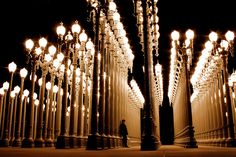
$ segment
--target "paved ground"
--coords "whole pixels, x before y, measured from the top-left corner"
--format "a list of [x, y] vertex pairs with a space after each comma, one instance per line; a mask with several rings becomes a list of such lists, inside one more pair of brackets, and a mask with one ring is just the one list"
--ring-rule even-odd
[[124, 148], [104, 150], [100, 150], [94, 151], [82, 149], [66, 149], [44, 148], [10, 148], [12, 147], [6, 148], [0, 148], [0, 157], [85, 157], [121, 157], [236, 157], [236, 148], [230, 148], [208, 147], [202, 147], [190, 149], [190, 148], [186, 149], [181, 147], [175, 146], [166, 146], [162, 145], [158, 150], [154, 151], [140, 151], [140, 147]]

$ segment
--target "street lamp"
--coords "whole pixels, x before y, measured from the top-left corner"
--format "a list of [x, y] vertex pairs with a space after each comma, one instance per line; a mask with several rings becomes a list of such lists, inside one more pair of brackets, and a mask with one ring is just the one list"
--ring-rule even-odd
[[20, 84], [20, 92], [19, 101], [20, 101], [19, 103], [17, 112], [18, 112], [17, 122], [16, 125], [15, 138], [13, 142], [12, 146], [21, 146], [21, 139], [20, 135], [22, 118], [22, 105], [23, 101], [22, 99], [24, 87], [24, 80], [28, 73], [28, 71], [24, 68], [20, 70], [21, 83]]
[[35, 78], [37, 63], [38, 65], [37, 61], [41, 55], [47, 44], [47, 40], [44, 38], [40, 38], [39, 40], [38, 47], [35, 47], [35, 50], [33, 50], [34, 44], [33, 40], [30, 39], [26, 40], [25, 44], [27, 52], [28, 52], [28, 58], [30, 62], [31, 76], [31, 88], [29, 100], [29, 107], [27, 110], [27, 120], [28, 118], [26, 125], [26, 132], [25, 137], [22, 142], [22, 147], [34, 147], [33, 131], [34, 109], [34, 99], [33, 99], [35, 87]]
[[21, 126], [22, 124], [21, 129], [21, 139], [22, 141], [25, 137], [25, 128], [26, 114], [27, 105], [27, 101], [29, 94], [29, 90], [25, 89], [23, 92], [24, 97], [22, 98], [23, 104], [23, 111], [22, 118], [22, 122]]
[[4, 146], [5, 147], [9, 146], [9, 129], [8, 131], [9, 125], [9, 120], [11, 115], [10, 114], [10, 108], [11, 104], [10, 100], [11, 98], [10, 93], [12, 89], [13, 78], [15, 70], [16, 70], [17, 66], [14, 62], [11, 62], [8, 66], [9, 71], [11, 75], [10, 78], [10, 83], [8, 91], [8, 94], [6, 107], [4, 113], [5, 111], [5, 116], [6, 118], [4, 122], [4, 130], [2, 139], [0, 141], [0, 146]]
[[3, 110], [1, 122], [2, 122], [1, 125], [1, 129], [0, 132], [1, 130], [0, 134], [1, 132], [0, 136], [1, 134], [0, 139], [2, 140], [4, 132], [5, 118], [6, 105], [7, 93], [9, 88], [9, 84], [7, 81], [3, 83], [4, 97], [2, 110]]
[[[177, 54], [177, 58], [180, 57], [180, 63], [183, 69], [184, 79], [184, 88], [186, 87], [186, 96], [185, 100], [186, 100], [185, 104], [183, 104], [187, 111], [188, 112], [182, 114], [186, 114], [186, 123], [188, 123], [183, 125], [189, 126], [188, 127], [186, 131], [187, 134], [183, 136], [187, 136], [189, 140], [182, 143], [188, 148], [197, 148], [197, 144], [194, 135], [194, 131], [192, 123], [192, 112], [190, 98], [191, 98], [190, 87], [190, 78], [189, 74], [191, 63], [192, 65], [193, 48], [193, 44], [194, 32], [190, 29], [186, 31], [185, 36], [186, 34], [186, 39], [182, 46], [179, 41], [180, 36], [178, 31], [173, 31], [171, 34], [171, 35], [173, 42], [173, 47], [175, 50]], [[174, 76], [170, 76], [170, 77], [174, 77], [175, 75]], [[182, 79], [180, 78], [179, 78], [177, 79]]]
[[[1, 126], [2, 122], [2, 115], [4, 108], [4, 97], [5, 93], [3, 88], [4, 87], [0, 88], [0, 134], [1, 132], [1, 127], [2, 125]], [[0, 138], [1, 140], [1, 136]]]
[[18, 121], [16, 118], [17, 114], [18, 102], [18, 96], [20, 91], [20, 87], [19, 86], [15, 86], [14, 88], [15, 96], [15, 100], [12, 107], [14, 107], [13, 109], [13, 113], [12, 117], [13, 116], [12, 131], [10, 137], [11, 135], [10, 145], [12, 145], [14, 140], [15, 140], [15, 129], [16, 131], [15, 127], [16, 129], [16, 124], [17, 124], [16, 120]]
[[228, 139], [226, 140], [226, 144], [228, 147], [232, 147], [236, 146], [235, 132], [234, 127], [233, 117], [232, 110], [232, 106], [230, 97], [230, 93], [228, 81], [228, 57], [230, 53], [233, 58], [233, 53], [234, 53], [233, 49], [234, 39], [234, 33], [231, 31], [227, 31], [225, 34], [225, 39], [227, 40], [221, 40], [220, 44], [219, 42], [218, 44], [218, 35], [216, 32], [212, 32], [209, 34], [209, 38], [213, 45], [212, 52], [214, 56], [220, 56], [223, 62], [223, 78], [224, 82], [225, 96], [226, 102], [225, 102], [227, 110], [228, 132]]

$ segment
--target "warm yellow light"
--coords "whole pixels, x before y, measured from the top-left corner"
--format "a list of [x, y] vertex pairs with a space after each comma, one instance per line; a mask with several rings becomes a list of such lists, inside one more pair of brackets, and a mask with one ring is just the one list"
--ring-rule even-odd
[[79, 26], [77, 19], [74, 24], [72, 26], [72, 33], [76, 33], [79, 34], [81, 29], [80, 24]]
[[83, 30], [79, 37], [80, 42], [86, 42], [87, 40], [87, 33], [86, 35], [85, 30]]
[[212, 32], [209, 34], [209, 38], [211, 42], [216, 42], [218, 38], [218, 36], [216, 32]]
[[228, 42], [229, 41], [230, 42], [234, 40], [235, 34], [234, 36], [234, 32], [230, 31], [227, 31], [225, 35], [225, 36]]
[[186, 32], [186, 38], [191, 40], [192, 39], [194, 38], [194, 32], [190, 29], [189, 28]]
[[56, 48], [54, 45], [52, 45], [48, 47], [48, 51], [51, 56], [55, 56], [53, 55], [55, 54], [57, 49]]
[[226, 40], [222, 40], [220, 44], [222, 48], [225, 48], [223, 49], [227, 50], [229, 45], [227, 41]]
[[14, 89], [15, 94], [18, 94], [20, 91], [20, 87], [19, 86], [15, 86]]
[[36, 100], [37, 98], [37, 93], [34, 93], [33, 95], [33, 99]]
[[86, 42], [86, 48], [87, 50], [91, 50], [94, 46], [94, 45], [89, 37], [87, 44]]
[[73, 39], [73, 35], [72, 37], [71, 32], [67, 32], [69, 33], [65, 36], [65, 40], [68, 41], [74, 40]]
[[61, 62], [62, 62], [64, 58], [64, 54], [63, 53], [59, 53], [58, 55], [57, 53], [57, 59]]
[[113, 20], [116, 21], [120, 21], [120, 14], [117, 12], [116, 11], [113, 15]]
[[213, 49], [213, 45], [212, 42], [208, 41], [205, 43], [205, 47], [207, 51], [211, 51]]
[[39, 39], [39, 43], [40, 47], [45, 48], [47, 44], [47, 40], [43, 37]]
[[17, 65], [13, 62], [11, 62], [8, 66], [9, 71], [11, 72], [15, 72], [15, 71], [17, 67]]
[[5, 93], [3, 88], [0, 88], [0, 95], [3, 96], [4, 94]]
[[35, 51], [36, 55], [40, 55], [42, 53], [42, 49], [39, 47], [35, 49]]
[[179, 38], [180, 36], [178, 31], [174, 30], [171, 34], [172, 41], [173, 40], [179, 40]]
[[26, 88], [23, 93], [26, 98], [29, 94], [29, 92]]
[[52, 59], [51, 55], [49, 54], [45, 54], [44, 59], [46, 62], [50, 62]]
[[60, 65], [60, 61], [58, 59], [54, 59], [56, 60], [53, 60], [53, 67], [56, 69], [58, 69]]
[[10, 92], [10, 97], [13, 98], [15, 97], [15, 91], [14, 90]]
[[37, 98], [34, 102], [35, 106], [37, 107], [39, 104], [39, 100]]
[[65, 28], [63, 25], [62, 21], [59, 26], [58, 26], [56, 31], [59, 37], [60, 36], [64, 36], [65, 34], [66, 29]]
[[25, 78], [28, 73], [28, 71], [24, 68], [20, 70], [20, 76], [23, 78]]
[[58, 86], [56, 85], [54, 85], [53, 89], [53, 93], [57, 93], [58, 91]]
[[26, 39], [25, 46], [28, 51], [31, 51], [34, 45], [34, 44], [33, 40], [29, 39], [27, 41]]
[[49, 90], [51, 89], [51, 84], [52, 83], [48, 82], [46, 84], [46, 89]]
[[112, 1], [110, 1], [109, 4], [109, 10], [114, 11], [116, 11], [116, 4]]
[[8, 90], [9, 88], [9, 84], [6, 80], [3, 84], [3, 88], [4, 90]]
[[41, 77], [38, 81], [39, 86], [42, 86], [42, 79]]

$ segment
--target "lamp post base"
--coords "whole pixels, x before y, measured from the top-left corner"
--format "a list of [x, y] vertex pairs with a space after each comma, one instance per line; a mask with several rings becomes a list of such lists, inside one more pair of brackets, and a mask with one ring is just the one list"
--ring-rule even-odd
[[9, 139], [4, 139], [0, 140], [0, 147], [8, 147], [9, 145]]
[[99, 150], [103, 149], [103, 145], [102, 138], [101, 136], [96, 134], [97, 135], [89, 135], [88, 138], [86, 149], [87, 150]]
[[159, 146], [159, 144], [154, 136], [143, 136], [142, 138], [141, 145], [141, 149], [142, 151], [157, 150]]
[[61, 135], [57, 137], [56, 147], [57, 149], [61, 149], [70, 148], [69, 139], [69, 137], [62, 135]]
[[12, 144], [12, 147], [21, 147], [22, 143], [20, 139], [15, 139]]
[[22, 147], [25, 148], [33, 148], [34, 146], [34, 140], [31, 138], [25, 138], [22, 142]]
[[35, 140], [34, 144], [35, 142], [35, 147], [45, 147], [45, 141], [41, 138], [35, 139]]
[[236, 147], [236, 140], [232, 138], [228, 138], [227, 140], [226, 138], [226, 146], [229, 147]]

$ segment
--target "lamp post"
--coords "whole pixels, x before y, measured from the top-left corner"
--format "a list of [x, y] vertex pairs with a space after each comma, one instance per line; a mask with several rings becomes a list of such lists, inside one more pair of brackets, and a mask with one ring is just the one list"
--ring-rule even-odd
[[[152, 88], [151, 90], [152, 85], [151, 83], [153, 71], [152, 64], [153, 63], [152, 58], [152, 47], [150, 41], [151, 37], [150, 32], [151, 31], [150, 26], [151, 20], [149, 16], [151, 14], [153, 14], [153, 10], [155, 9], [157, 0], [150, 1], [142, 0], [143, 20], [142, 34], [143, 42], [144, 62], [144, 69], [145, 73], [144, 80], [145, 87], [144, 88], [144, 93], [145, 101], [144, 105], [143, 128], [141, 143], [141, 150], [155, 150], [157, 149], [159, 144], [156, 137], [155, 137], [153, 125], [152, 108], [153, 108], [152, 103]], [[151, 8], [153, 9], [148, 9]]]
[[19, 86], [15, 86], [14, 88], [15, 96], [15, 102], [14, 102], [12, 107], [14, 107], [13, 110], [13, 116], [12, 114], [13, 118], [12, 127], [12, 131], [10, 137], [11, 135], [10, 145], [12, 145], [14, 140], [15, 140], [15, 132], [16, 124], [19, 123], [15, 121], [17, 120], [16, 118], [17, 114], [18, 102], [18, 96], [20, 91], [20, 87]]
[[62, 85], [63, 91], [62, 103], [61, 120], [61, 129], [60, 134], [57, 138], [56, 148], [65, 148], [69, 147], [69, 144], [66, 126], [66, 120], [68, 101], [68, 86], [69, 82], [68, 75], [69, 66], [68, 64], [70, 55], [71, 47], [71, 41], [73, 37], [71, 35], [69, 31], [67, 36], [65, 40], [64, 41], [64, 37], [66, 30], [62, 23], [57, 27], [57, 31], [59, 43], [59, 52], [62, 52], [62, 46], [65, 45], [66, 47], [66, 49], [64, 51], [64, 60], [65, 70], [64, 75], [63, 77], [64, 81]]
[[50, 76], [51, 78], [50, 77], [51, 88], [50, 90], [49, 101], [50, 99], [49, 103], [47, 103], [49, 106], [48, 111], [49, 109], [48, 113], [49, 111], [48, 118], [48, 125], [47, 138], [45, 142], [46, 146], [50, 147], [54, 146], [54, 140], [52, 138], [52, 120], [53, 112], [52, 114], [53, 102], [53, 94], [54, 80], [58, 69], [61, 63], [60, 62], [58, 59], [54, 59], [51, 67], [49, 67]]
[[227, 31], [225, 35], [226, 40], [221, 40], [221, 43], [219, 44], [217, 43], [218, 39], [218, 35], [216, 32], [212, 32], [209, 34], [209, 38], [213, 45], [212, 53], [216, 56], [220, 56], [223, 62], [223, 76], [225, 93], [225, 97], [226, 101], [225, 103], [227, 111], [228, 131], [228, 138], [226, 141], [226, 145], [229, 147], [235, 147], [236, 145], [235, 133], [234, 126], [232, 110], [232, 106], [230, 97], [230, 93], [228, 81], [228, 61], [229, 53], [230, 53], [232, 57], [234, 52], [233, 49], [234, 37], [234, 33], [231, 31]]
[[[78, 51], [81, 46], [79, 43], [79, 34], [81, 30], [81, 28], [77, 21], [75, 21], [75, 22], [72, 26], [72, 32], [75, 39], [74, 40], [75, 46], [74, 44], [73, 54], [73, 58], [72, 63], [73, 67], [72, 76], [72, 89], [71, 98], [70, 115], [70, 126], [69, 130], [70, 140], [70, 147], [77, 147], [76, 139], [75, 137], [77, 133], [77, 129], [75, 126], [76, 119], [75, 118], [75, 108], [79, 106], [78, 105], [76, 101], [76, 72], [78, 56]], [[79, 127], [78, 125], [77, 127]]]
[[22, 147], [34, 147], [33, 131], [34, 109], [34, 101], [33, 97], [35, 88], [35, 78], [37, 63], [37, 59], [38, 61], [39, 57], [43, 51], [47, 44], [47, 40], [45, 38], [41, 38], [40, 40], [39, 38], [39, 47], [35, 48], [35, 49], [36, 50], [32, 51], [34, 44], [34, 42], [30, 39], [29, 39], [25, 42], [26, 50], [28, 51], [28, 55], [30, 63], [31, 73], [31, 88], [29, 100], [29, 107], [27, 110], [27, 120], [28, 118], [26, 125], [26, 132], [25, 137], [22, 142]]
[[171, 36], [174, 43], [174, 48], [175, 48], [178, 55], [182, 60], [182, 62], [184, 70], [184, 84], [186, 87], [186, 104], [184, 104], [185, 107], [187, 112], [185, 117], [187, 128], [186, 135], [188, 139], [189, 140], [185, 141], [184, 142], [185, 147], [190, 148], [197, 148], [197, 143], [194, 136], [194, 129], [192, 123], [192, 112], [190, 98], [191, 98], [190, 87], [190, 75], [189, 77], [190, 66], [192, 63], [193, 44], [194, 32], [190, 29], [186, 31], [186, 38], [185, 43], [181, 46], [179, 42], [179, 36], [180, 38], [179, 32], [175, 31], [172, 32]]
[[5, 115], [6, 105], [7, 93], [9, 88], [9, 84], [7, 81], [3, 83], [4, 97], [2, 110], [3, 110], [1, 122], [2, 122], [1, 125], [1, 133], [0, 131], [1, 135], [0, 138], [2, 141], [3, 137], [4, 129], [5, 122], [4, 124], [5, 119]]
[[[87, 49], [85, 61], [85, 93], [85, 98], [84, 104], [85, 108], [84, 113], [84, 134], [82, 135], [87, 136], [88, 134], [88, 116], [90, 105], [91, 92], [91, 88], [92, 74], [89, 73], [92, 72], [92, 68], [91, 67], [93, 64], [94, 47], [94, 46], [90, 38], [86, 44], [86, 49]], [[89, 78], [90, 75], [90, 80]]]
[[22, 122], [21, 126], [22, 124], [21, 129], [21, 139], [23, 140], [25, 137], [25, 123], [26, 115], [27, 101], [29, 93], [29, 92], [26, 88], [23, 93], [24, 97], [22, 100], [23, 102], [23, 111], [22, 118]]
[[42, 76], [40, 89], [39, 98], [39, 107], [38, 105], [39, 114], [37, 124], [37, 129], [35, 143], [35, 147], [44, 147], [45, 145], [43, 137], [43, 110], [45, 90], [46, 75], [47, 75], [49, 70], [49, 66], [51, 65], [53, 58], [56, 52], [56, 47], [53, 45], [52, 45], [48, 47], [48, 50], [49, 54], [44, 54], [43, 61], [39, 60], [39, 64], [41, 68], [42, 72]]
[[82, 134], [83, 129], [82, 131], [83, 126], [82, 125], [83, 115], [82, 111], [83, 105], [84, 104], [83, 101], [83, 93], [84, 71], [84, 54], [86, 50], [85, 49], [87, 38], [87, 33], [86, 35], [83, 29], [83, 32], [80, 34], [79, 39], [81, 43], [80, 50], [81, 51], [80, 56], [80, 79], [79, 90], [78, 111], [78, 124], [77, 128], [78, 127], [77, 131], [78, 139], [78, 146], [81, 147], [82, 145], [82, 138], [83, 132]]
[[[4, 95], [5, 93], [3, 88], [4, 87], [0, 88], [0, 134], [1, 132], [2, 127], [1, 129], [2, 124], [1, 126], [2, 122], [2, 115], [4, 107]], [[1, 136], [0, 138], [1, 140]]]
[[16, 70], [17, 66], [14, 62], [11, 62], [8, 66], [9, 71], [11, 75], [10, 78], [10, 83], [8, 91], [7, 103], [5, 109], [5, 117], [6, 117], [4, 121], [4, 129], [3, 136], [0, 142], [0, 146], [6, 147], [9, 146], [9, 120], [11, 115], [10, 114], [10, 108], [11, 104], [10, 100], [11, 98], [10, 93], [12, 89], [13, 78], [15, 70]]
[[103, 149], [101, 141], [102, 140], [101, 137], [98, 132], [98, 118], [97, 116], [98, 112], [99, 92], [99, 88], [98, 77], [99, 79], [98, 72], [98, 68], [99, 63], [98, 59], [99, 49], [99, 42], [100, 28], [101, 12], [102, 14], [104, 10], [107, 9], [107, 5], [106, 1], [100, 1], [102, 2], [95, 0], [97, 1], [88, 1], [89, 5], [91, 9], [90, 11], [94, 14], [91, 14], [95, 16], [91, 17], [91, 21], [93, 21], [94, 28], [94, 32], [95, 36], [94, 37], [95, 49], [94, 56], [93, 73], [93, 77], [92, 98], [91, 122], [90, 126], [91, 124], [90, 135], [89, 133], [86, 149], [88, 150], [92, 150]]
[[34, 102], [35, 106], [35, 110], [34, 119], [34, 130], [33, 137], [35, 140], [36, 136], [37, 127], [38, 115], [38, 111], [39, 101], [37, 98]]
[[9, 126], [9, 146], [11, 146], [12, 142], [11, 144], [12, 140], [11, 142], [12, 137], [12, 133], [13, 125], [14, 122], [12, 122], [13, 120], [14, 113], [14, 109], [15, 103], [14, 102], [16, 98], [16, 95], [15, 90], [12, 90], [10, 94], [11, 99], [10, 100], [11, 103], [9, 104], [11, 105], [10, 110]]
[[22, 105], [23, 101], [22, 99], [24, 87], [24, 80], [28, 73], [28, 71], [24, 68], [20, 70], [21, 83], [20, 84], [20, 91], [19, 102], [20, 100], [18, 107], [18, 111], [17, 109], [18, 113], [17, 121], [16, 125], [15, 138], [13, 142], [12, 146], [19, 147], [17, 146], [21, 146], [21, 139], [20, 135], [22, 118]]

